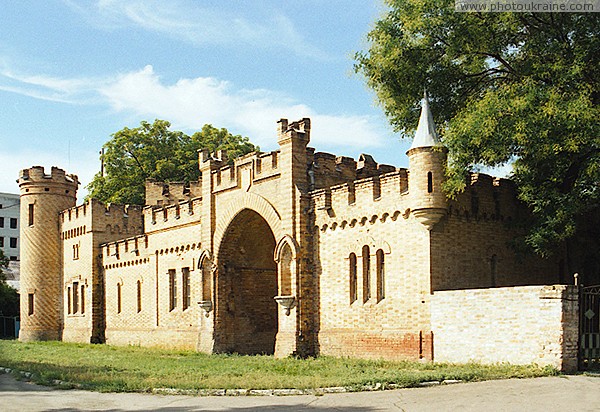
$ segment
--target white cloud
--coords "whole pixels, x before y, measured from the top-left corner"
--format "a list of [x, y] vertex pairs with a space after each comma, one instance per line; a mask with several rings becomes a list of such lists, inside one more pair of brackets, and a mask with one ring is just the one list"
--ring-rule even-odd
[[217, 127], [225, 127], [234, 133], [246, 135], [255, 143], [266, 149], [275, 145], [276, 121], [283, 116], [293, 121], [305, 117], [312, 118], [311, 145], [324, 150], [330, 150], [343, 147], [355, 149], [371, 148], [381, 146], [383, 137], [388, 134], [373, 117], [362, 115], [321, 113], [308, 106], [297, 102], [291, 97], [279, 92], [262, 89], [240, 89], [230, 82], [211, 77], [184, 78], [168, 85], [156, 74], [150, 65], [141, 70], [104, 78], [60, 78], [41, 75], [19, 74], [9, 70], [0, 70], [0, 89], [29, 96], [34, 98], [74, 104], [103, 104], [118, 112], [149, 120], [156, 118], [168, 120], [177, 128], [192, 131], [200, 129], [204, 124], [212, 124]]
[[217, 44], [222, 46], [266, 48], [281, 48], [301, 56], [319, 59], [330, 59], [325, 53], [309, 43], [295, 27], [294, 22], [283, 14], [270, 11], [261, 11], [256, 7], [238, 8], [225, 4], [217, 8], [202, 7], [201, 2], [176, 0], [165, 1], [153, 0], [100, 0], [93, 4], [77, 2], [67, 0], [65, 3], [82, 15], [90, 23], [106, 28], [135, 27], [162, 34], [200, 46]]
[[275, 123], [281, 117], [286, 117], [292, 120], [308, 117], [312, 118], [312, 145], [325, 148], [340, 147], [366, 148], [380, 146], [384, 131], [378, 129], [370, 116], [336, 115], [319, 113], [305, 105], [294, 102], [292, 98], [266, 90], [236, 90], [233, 84], [210, 77], [202, 77], [191, 79], [182, 79], [173, 84], [164, 84], [151, 66], [147, 66], [142, 70], [121, 75], [116, 81], [101, 88], [100, 92], [116, 110], [132, 112], [143, 118], [156, 117], [170, 120], [176, 127], [197, 130], [207, 123], [226, 128], [233, 132], [248, 135], [252, 141], [262, 146], [273, 146], [275, 139]]
[[23, 73], [17, 73], [5, 67], [0, 69], [0, 90], [24, 95], [38, 99], [65, 103], [78, 104], [92, 101], [98, 87], [108, 80], [105, 79], [79, 78], [68, 78], [66, 79], [43, 75], [31, 75]]

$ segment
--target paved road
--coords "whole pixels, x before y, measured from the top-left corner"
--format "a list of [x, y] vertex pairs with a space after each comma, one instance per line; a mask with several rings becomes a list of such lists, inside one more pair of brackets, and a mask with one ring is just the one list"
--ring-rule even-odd
[[487, 412], [506, 411], [548, 412], [553, 411], [600, 411], [600, 377], [586, 376], [574, 376], [480, 382], [401, 390], [337, 394], [329, 394], [321, 396], [267, 396], [217, 397], [167, 396], [141, 394], [99, 393], [75, 390], [58, 390], [16, 381], [10, 375], [2, 374], [0, 378], [0, 411], [16, 411], [20, 412], [37, 411], [157, 411], [161, 412], [184, 411], [234, 411], [239, 412], [262, 411], [320, 411], [333, 410], [353, 412], [386, 411], [483, 411]]

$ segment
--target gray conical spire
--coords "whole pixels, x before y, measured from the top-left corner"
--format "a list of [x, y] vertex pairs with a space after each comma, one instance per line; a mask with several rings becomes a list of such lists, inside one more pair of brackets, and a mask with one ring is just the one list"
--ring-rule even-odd
[[421, 102], [421, 112], [417, 130], [416, 130], [413, 142], [409, 150], [421, 147], [431, 147], [440, 145], [440, 141], [435, 129], [435, 125], [431, 111], [430, 112], [428, 97], [425, 89], [423, 100]]

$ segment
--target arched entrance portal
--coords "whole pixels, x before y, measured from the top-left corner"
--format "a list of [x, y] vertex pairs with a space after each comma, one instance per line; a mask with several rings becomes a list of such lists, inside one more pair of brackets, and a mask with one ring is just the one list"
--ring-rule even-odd
[[273, 298], [277, 295], [277, 267], [274, 259], [275, 239], [272, 231], [265, 219], [253, 210], [243, 209], [230, 223], [219, 247], [218, 260], [218, 269], [216, 289], [215, 349], [220, 352], [234, 352], [242, 354], [274, 354], [275, 340], [278, 328], [278, 313], [277, 304]]

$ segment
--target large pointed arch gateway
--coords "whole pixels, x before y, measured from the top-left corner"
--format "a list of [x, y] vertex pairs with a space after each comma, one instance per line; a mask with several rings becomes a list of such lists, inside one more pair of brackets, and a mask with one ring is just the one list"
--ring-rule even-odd
[[278, 308], [274, 298], [278, 293], [277, 265], [274, 259], [274, 253], [276, 244], [274, 233], [265, 219], [253, 209], [244, 208], [229, 223], [218, 246], [218, 268], [216, 280], [215, 347], [216, 352], [234, 352], [242, 354], [273, 354], [275, 350], [275, 343], [278, 330]]

